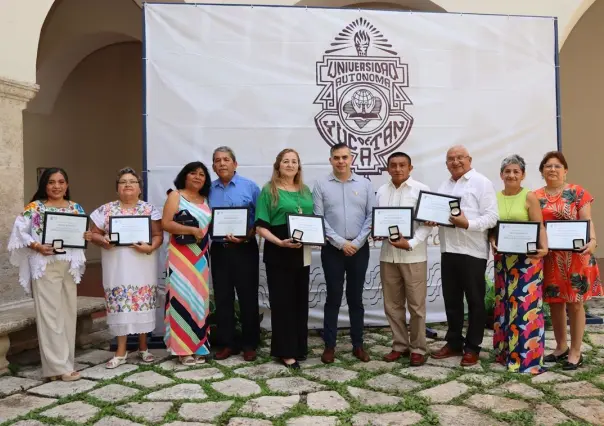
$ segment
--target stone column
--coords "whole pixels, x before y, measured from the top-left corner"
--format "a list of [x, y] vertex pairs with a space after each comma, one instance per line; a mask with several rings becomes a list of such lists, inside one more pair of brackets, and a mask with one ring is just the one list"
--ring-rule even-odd
[[22, 111], [38, 91], [38, 85], [6, 79], [0, 76], [0, 310], [4, 306], [29, 299], [18, 283], [18, 270], [10, 264], [7, 249], [7, 245], [15, 218], [24, 208], [24, 173], [28, 172], [35, 173], [35, 171], [24, 171], [23, 146], [23, 116]]

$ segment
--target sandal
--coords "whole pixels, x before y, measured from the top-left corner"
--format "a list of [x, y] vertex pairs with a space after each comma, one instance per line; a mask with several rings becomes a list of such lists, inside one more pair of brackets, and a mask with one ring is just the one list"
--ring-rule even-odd
[[142, 361], [146, 363], [151, 363], [155, 361], [155, 356], [147, 349], [143, 351], [141, 350], [139, 350], [138, 354]]
[[186, 356], [179, 356], [179, 360], [183, 366], [194, 366], [196, 365], [196, 361], [194, 357], [190, 355]]
[[194, 356], [195, 362], [197, 364], [205, 364], [206, 362], [206, 361], [205, 357], [201, 356]]
[[81, 376], [79, 372], [75, 371], [73, 371], [73, 372], [65, 374], [64, 373], [61, 377], [61, 380], [65, 382], [71, 382], [76, 381], [81, 379]]
[[108, 369], [114, 369], [121, 365], [125, 364], [127, 361], [128, 352], [123, 356], [115, 356], [110, 360], [106, 363], [105, 367]]

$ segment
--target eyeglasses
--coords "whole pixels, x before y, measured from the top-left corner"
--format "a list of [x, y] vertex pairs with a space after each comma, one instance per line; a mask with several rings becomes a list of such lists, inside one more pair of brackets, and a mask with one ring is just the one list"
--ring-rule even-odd
[[550, 164], [544, 165], [544, 169], [560, 169], [564, 168], [564, 166], [560, 164], [554, 163], [555, 164]]
[[139, 184], [139, 181], [137, 180], [121, 180], [117, 182], [119, 183], [117, 184], [122, 185], [134, 185]]
[[469, 158], [469, 156], [465, 155], [458, 155], [460, 156], [452, 157], [448, 157], [446, 160], [447, 163], [460, 162], [467, 158]]

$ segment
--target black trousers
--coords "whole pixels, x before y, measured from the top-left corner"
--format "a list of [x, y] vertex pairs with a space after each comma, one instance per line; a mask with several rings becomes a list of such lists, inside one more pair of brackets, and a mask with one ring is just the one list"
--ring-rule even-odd
[[[218, 341], [225, 347], [236, 349], [240, 346], [245, 350], [257, 349], [260, 336], [258, 289], [259, 285], [259, 249], [255, 239], [251, 239], [249, 243], [233, 244], [212, 243], [210, 253], [212, 278], [215, 298]], [[242, 331], [242, 342], [235, 342], [235, 313], [234, 309], [235, 291], [239, 302]]]
[[308, 347], [308, 317], [309, 277], [310, 267], [293, 267], [271, 262], [266, 264], [266, 272], [271, 314], [272, 337], [271, 342], [271, 356], [281, 358], [300, 358], [307, 355]]
[[354, 348], [362, 347], [363, 343], [364, 308], [362, 298], [366, 272], [369, 260], [369, 244], [367, 243], [352, 256], [345, 256], [342, 251], [329, 244], [325, 245], [322, 249], [321, 254], [322, 265], [326, 280], [327, 298], [324, 307], [324, 339], [326, 348], [334, 348], [336, 345], [338, 317], [344, 291], [344, 284], [346, 280], [346, 298], [348, 306], [351, 329], [350, 333], [352, 342]]
[[[465, 350], [480, 353], [486, 319], [486, 313], [484, 301], [486, 289], [485, 275], [487, 260], [478, 258], [463, 254], [443, 253], [441, 258], [442, 266], [441, 274], [443, 294], [448, 325], [448, 330], [445, 338], [451, 348], [455, 350]], [[464, 312], [464, 305], [463, 301], [464, 295], [468, 304], [469, 318], [469, 324], [465, 340], [463, 336]]]

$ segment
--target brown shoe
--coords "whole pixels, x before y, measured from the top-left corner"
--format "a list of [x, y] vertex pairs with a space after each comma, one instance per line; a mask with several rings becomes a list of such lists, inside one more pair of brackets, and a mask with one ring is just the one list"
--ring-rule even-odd
[[354, 356], [358, 359], [363, 362], [368, 362], [370, 359], [369, 355], [366, 353], [362, 347], [358, 347], [360, 348], [354, 348], [352, 352]]
[[431, 355], [432, 358], [437, 359], [443, 359], [463, 355], [462, 351], [456, 351], [451, 348], [447, 343], [445, 346], [444, 346], [438, 351], [432, 354]]
[[467, 367], [472, 366], [478, 363], [479, 361], [479, 354], [472, 352], [469, 351], [464, 354], [460, 364], [463, 367]]
[[232, 355], [232, 351], [231, 349], [227, 347], [228, 348], [224, 348], [215, 354], [214, 358], [217, 360], [224, 360], [228, 358]]
[[333, 348], [325, 348], [323, 353], [321, 357], [321, 361], [325, 364], [330, 364], [334, 362], [335, 356], [335, 349]]
[[424, 365], [426, 362], [427, 356], [422, 354], [412, 353], [410, 357], [410, 366], [414, 367], [418, 367]]
[[243, 359], [248, 362], [251, 362], [256, 360], [257, 358], [257, 354], [255, 350], [247, 350], [243, 352]]
[[392, 350], [390, 353], [383, 356], [383, 360], [387, 362], [393, 362], [397, 360], [402, 357], [409, 357], [410, 353], [409, 351], [400, 352]]

